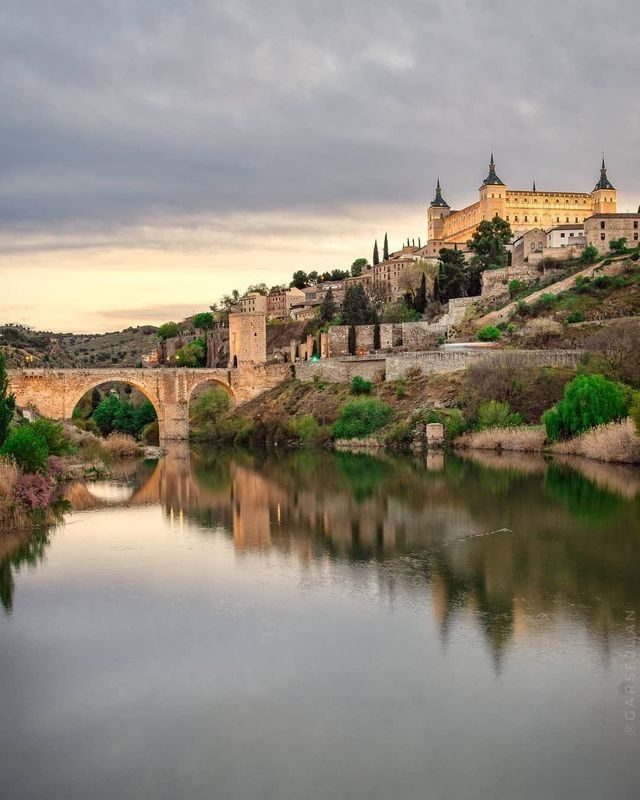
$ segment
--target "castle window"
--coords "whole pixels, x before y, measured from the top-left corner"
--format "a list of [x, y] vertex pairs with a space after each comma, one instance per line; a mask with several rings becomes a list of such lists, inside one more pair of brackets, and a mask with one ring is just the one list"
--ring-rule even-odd
[[604, 241], [606, 237], [606, 235], [603, 231], [603, 233], [601, 233], [600, 237], [602, 241]]
[[561, 232], [560, 235], [561, 238], [565, 238], [565, 233], [563, 232]]
[[559, 203], [560, 202], [559, 199], [556, 199], [556, 203]]
[[536, 215], [534, 218], [534, 222], [538, 222], [538, 218]]
[[515, 215], [514, 220], [516, 222], [518, 222], [518, 215]]
[[638, 239], [638, 233], [636, 232], [633, 237], [636, 242]]
[[638, 229], [639, 225], [638, 226], [638, 221], [634, 221], [633, 226], [634, 229]]
[[558, 223], [560, 222], [560, 218], [558, 215], [556, 218], [556, 222]]
[[506, 221], [509, 222], [509, 215], [506, 215]]
[[524, 219], [525, 222], [528, 222], [528, 216], [525, 216]]
[[577, 215], [575, 218], [575, 222], [578, 223], [578, 220], [579, 222]]
[[569, 223], [569, 218], [567, 215], [566, 219], [566, 223]]
[[601, 221], [600, 223], [600, 227], [601, 229], [605, 229], [605, 221]]

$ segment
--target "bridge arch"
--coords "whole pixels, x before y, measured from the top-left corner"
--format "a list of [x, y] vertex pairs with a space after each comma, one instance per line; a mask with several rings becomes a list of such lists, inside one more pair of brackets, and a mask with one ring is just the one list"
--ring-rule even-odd
[[161, 443], [165, 437], [165, 421], [159, 396], [143, 382], [124, 372], [119, 377], [94, 375], [89, 378], [78, 381], [78, 385], [70, 388], [65, 398], [66, 416], [71, 418], [76, 407], [84, 396], [95, 388], [111, 383], [120, 383], [137, 389], [153, 406], [158, 421], [159, 437]]

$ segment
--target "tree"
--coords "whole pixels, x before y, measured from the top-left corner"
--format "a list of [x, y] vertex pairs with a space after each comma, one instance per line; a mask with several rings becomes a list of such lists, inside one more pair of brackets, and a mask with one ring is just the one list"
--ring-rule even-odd
[[334, 270], [326, 271], [318, 276], [318, 282], [339, 281], [343, 280], [351, 275], [348, 271], [337, 269], [332, 269]]
[[269, 289], [265, 283], [261, 282], [262, 283], [253, 284], [247, 287], [245, 294], [253, 293], [255, 294], [268, 295]]
[[621, 238], [610, 241], [610, 251], [617, 253], [622, 253], [626, 249], [626, 245], [627, 241], [626, 237], [621, 237]]
[[160, 326], [157, 331], [157, 336], [163, 341], [167, 339], [176, 337], [179, 332], [179, 326], [174, 322], [167, 322]]
[[304, 270], [298, 270], [292, 274], [292, 280], [290, 286], [295, 288], [302, 289], [309, 285], [309, 276]]
[[413, 308], [421, 314], [425, 311], [427, 303], [427, 292], [426, 275], [423, 271], [419, 288], [413, 300]]
[[358, 284], [347, 286], [342, 306], [342, 315], [343, 323], [347, 325], [354, 325], [369, 324], [372, 319], [372, 311], [370, 303], [362, 285]]
[[201, 367], [205, 366], [207, 350], [205, 340], [198, 339], [185, 345], [177, 350], [175, 356], [177, 366], [190, 367]]
[[102, 399], [91, 417], [97, 425], [103, 436], [107, 436], [115, 429], [114, 424], [115, 417], [119, 414], [121, 402], [118, 396], [114, 393], [112, 393]]
[[213, 313], [209, 311], [210, 312], [202, 312], [194, 315], [193, 320], [193, 324], [194, 328], [204, 330], [212, 330], [214, 322]]
[[356, 355], [356, 330], [355, 325], [349, 325], [348, 334], [348, 340], [347, 342], [349, 355]]
[[582, 264], [593, 264], [596, 260], [598, 256], [598, 251], [594, 245], [588, 244], [582, 252], [579, 259]]
[[337, 305], [335, 301], [332, 289], [329, 288], [320, 306], [319, 317], [323, 324], [331, 322], [335, 317], [337, 313]]
[[11, 430], [7, 436], [2, 449], [2, 454], [13, 458], [18, 465], [24, 472], [31, 473], [44, 471], [49, 453], [45, 439], [30, 425], [22, 425]]
[[546, 428], [547, 438], [551, 441], [577, 435], [593, 427], [624, 418], [628, 411], [629, 399], [621, 386], [599, 374], [591, 375], [577, 376], [565, 386], [562, 400], [544, 414], [542, 420]]
[[3, 354], [0, 354], [0, 447], [2, 447], [7, 437], [15, 408], [15, 396], [9, 390], [9, 384], [8, 377], [5, 365], [5, 358]]
[[355, 277], [360, 276], [365, 268], [368, 264], [368, 260], [365, 258], [357, 258], [353, 263], [351, 267], [351, 275]]
[[220, 304], [224, 310], [228, 311], [230, 309], [235, 306], [240, 298], [240, 294], [237, 289], [233, 289], [230, 294], [223, 295], [220, 301]]
[[492, 220], [484, 220], [480, 222], [471, 239], [467, 241], [467, 247], [474, 254], [471, 266], [480, 272], [486, 269], [495, 269], [507, 266], [508, 256], [506, 245], [511, 241], [512, 233], [509, 223], [502, 219], [496, 214]]
[[434, 294], [440, 303], [447, 303], [451, 298], [466, 296], [467, 282], [466, 267], [464, 257], [461, 251], [443, 248], [439, 251], [440, 265], [434, 287]]
[[383, 247], [383, 260], [385, 261], [389, 259], [388, 237], [386, 232], [385, 232]]
[[313, 284], [317, 283], [318, 279], [318, 272], [314, 270], [314, 271], [309, 272], [307, 277], [309, 282], [309, 284]]
[[374, 350], [379, 350], [381, 347], [381, 337], [380, 322], [379, 317], [377, 311], [374, 310], [373, 317], [373, 346]]
[[374, 266], [378, 264], [379, 264], [379, 253], [378, 251], [377, 238], [374, 243], [373, 256], [372, 262]]

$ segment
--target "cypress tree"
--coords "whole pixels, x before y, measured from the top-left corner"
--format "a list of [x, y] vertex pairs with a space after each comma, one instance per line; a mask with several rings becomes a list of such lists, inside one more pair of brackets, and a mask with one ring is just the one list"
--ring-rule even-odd
[[416, 294], [414, 302], [414, 306], [415, 310], [423, 314], [426, 308], [427, 300], [426, 277], [426, 273], [423, 272], [422, 275], [420, 286]]
[[384, 237], [383, 252], [383, 260], [385, 261], [389, 259], [388, 238], [387, 234], [386, 232]]
[[379, 350], [381, 347], [381, 334], [379, 317], [377, 311], [374, 311], [374, 317], [373, 340], [373, 346], [374, 350]]
[[379, 264], [379, 253], [378, 251], [377, 238], [374, 243], [373, 256], [373, 258], [372, 262], [374, 266], [375, 265]]
[[350, 325], [348, 331], [348, 351], [349, 355], [356, 355], [356, 329], [354, 325]]
[[321, 304], [319, 315], [322, 323], [327, 323], [333, 320], [337, 313], [337, 305], [335, 301], [332, 289], [329, 288]]

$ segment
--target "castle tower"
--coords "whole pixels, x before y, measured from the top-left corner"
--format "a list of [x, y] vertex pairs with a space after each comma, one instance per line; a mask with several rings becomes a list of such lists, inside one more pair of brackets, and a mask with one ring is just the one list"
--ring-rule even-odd
[[506, 217], [506, 204], [507, 188], [503, 181], [497, 176], [493, 154], [492, 151], [490, 159], [489, 172], [479, 190], [480, 214], [480, 220], [491, 220], [496, 214], [504, 220]]
[[617, 193], [615, 188], [608, 179], [604, 156], [603, 156], [601, 168], [601, 173], [600, 178], [591, 194], [593, 202], [593, 214], [608, 213], [616, 213], [617, 207]]
[[444, 239], [444, 218], [448, 216], [451, 210], [449, 206], [442, 196], [439, 179], [438, 177], [436, 188], [435, 198], [430, 204], [428, 211], [428, 241]]

